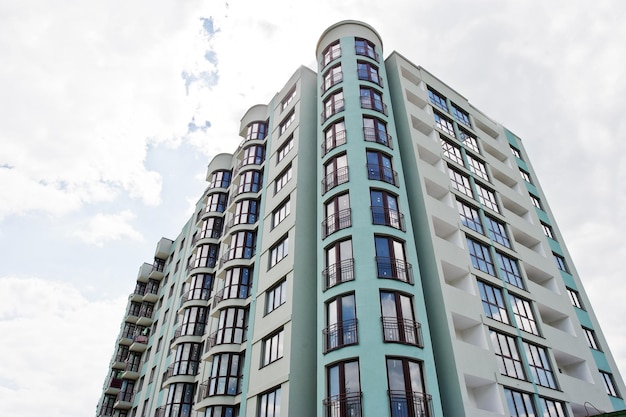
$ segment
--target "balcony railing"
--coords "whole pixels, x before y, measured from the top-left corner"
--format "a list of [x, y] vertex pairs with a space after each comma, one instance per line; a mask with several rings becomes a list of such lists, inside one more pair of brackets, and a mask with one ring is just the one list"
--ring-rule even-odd
[[345, 108], [345, 103], [343, 99], [336, 99], [330, 103], [326, 103], [324, 109], [321, 114], [322, 123], [324, 122], [329, 118], [334, 115], [344, 110]]
[[[188, 323], [184, 326], [181, 326], [175, 331], [174, 336], [172, 341], [174, 341], [178, 338], [184, 336], [203, 336], [205, 332], [206, 328], [206, 323]], [[189, 329], [190, 326], [193, 329]]]
[[133, 391], [122, 391], [120, 392], [119, 392], [116, 399], [118, 400], [116, 401], [131, 402], [132, 402], [134, 393]]
[[396, 171], [388, 167], [382, 165], [374, 164], [367, 164], [367, 169], [368, 179], [373, 180], [377, 180], [386, 182], [393, 185], [398, 186], [398, 175]]
[[324, 399], [323, 403], [325, 411], [325, 417], [362, 417], [362, 412], [361, 399], [362, 393], [360, 391], [333, 396]]
[[205, 353], [209, 351], [213, 347], [217, 345], [226, 344], [239, 344], [243, 343], [247, 341], [247, 327], [238, 327], [231, 326], [218, 329], [212, 333], [208, 336], [205, 349]]
[[226, 225], [224, 229], [224, 233], [226, 233], [234, 226], [241, 224], [247, 224], [251, 225], [257, 222], [258, 218], [258, 215], [254, 213], [240, 213], [242, 214], [235, 215]]
[[400, 230], [405, 231], [405, 223], [403, 214], [396, 210], [378, 206], [371, 206], [372, 220], [373, 224], [378, 225], [383, 225], [392, 227]]
[[383, 340], [386, 342], [394, 342], [408, 344], [420, 347], [423, 346], [420, 323], [410, 319], [405, 319], [397, 317], [381, 317], [383, 332]]
[[384, 130], [374, 128], [370, 127], [364, 127], [364, 140], [368, 142], [373, 142], [378, 143], [393, 149], [393, 144], [392, 137]]
[[194, 376], [198, 374], [200, 361], [184, 360], [183, 361], [173, 362], [168, 368], [163, 378], [163, 382], [173, 376], [185, 375]]
[[324, 82], [320, 89], [320, 90], [322, 94], [335, 85], [339, 83], [343, 80], [343, 72], [338, 72], [334, 73], [329, 77], [324, 79]]
[[412, 391], [390, 390], [388, 392], [391, 411], [391, 417], [428, 417], [432, 416], [432, 412], [431, 405], [432, 399], [430, 395], [419, 392]]
[[351, 209], [345, 209], [329, 216], [324, 220], [322, 222], [322, 239], [333, 233], [339, 230], [350, 227], [352, 225], [351, 218]]
[[331, 189], [341, 184], [345, 183], [349, 181], [349, 175], [348, 166], [337, 168], [335, 171], [328, 173], [322, 181], [322, 190], [324, 194]]
[[237, 246], [227, 250], [220, 260], [220, 268], [225, 263], [231, 260], [238, 259], [250, 259], [254, 258], [256, 246], [249, 247], [243, 246]]
[[345, 129], [340, 131], [336, 131], [332, 136], [325, 138], [321, 146], [322, 148], [322, 155], [324, 155], [333, 149], [348, 142]]
[[342, 261], [338, 263], [331, 265], [323, 271], [323, 289], [325, 290], [341, 283], [344, 282], [350, 281], [355, 279], [354, 274], [354, 259], [350, 258]]
[[211, 295], [211, 288], [194, 288], [185, 293], [181, 298], [181, 303], [191, 300], [209, 300]]
[[358, 319], [350, 319], [329, 326], [323, 329], [323, 336], [324, 344], [323, 349], [324, 353], [336, 349], [350, 345], [358, 344]]
[[399, 280], [413, 285], [412, 267], [411, 264], [403, 260], [394, 258], [384, 257], [376, 257], [377, 273], [378, 278], [393, 279]]
[[387, 105], [379, 99], [374, 99], [368, 96], [361, 96], [360, 98], [361, 104], [361, 108], [374, 110], [382, 113], [387, 116]]

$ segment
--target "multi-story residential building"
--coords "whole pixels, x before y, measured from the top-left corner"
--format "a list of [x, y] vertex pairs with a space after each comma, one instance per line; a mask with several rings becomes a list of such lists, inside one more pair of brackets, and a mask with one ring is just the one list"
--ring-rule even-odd
[[157, 245], [154, 262], [141, 266], [118, 339], [96, 415], [124, 417], [287, 417], [443, 417], [578, 417], [624, 409], [625, 387], [520, 138], [476, 109], [462, 96], [434, 76], [394, 51], [383, 61], [382, 41], [375, 30], [362, 22], [342, 21], [324, 31], [317, 46], [317, 72], [301, 66], [268, 104], [251, 107], [240, 121], [241, 143], [234, 153], [217, 155], [208, 164], [208, 186], [176, 240], [162, 239]]

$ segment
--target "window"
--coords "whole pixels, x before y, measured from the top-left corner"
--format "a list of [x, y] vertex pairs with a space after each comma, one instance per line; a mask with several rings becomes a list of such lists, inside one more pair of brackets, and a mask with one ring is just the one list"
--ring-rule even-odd
[[529, 173], [525, 171], [520, 168], [520, 173], [522, 177], [527, 183], [532, 184], [531, 178]]
[[457, 205], [462, 224], [467, 227], [479, 233], [483, 234], [483, 229], [480, 218], [478, 210], [470, 206], [459, 200], [457, 200]]
[[355, 51], [357, 55], [366, 56], [375, 60], [378, 61], [378, 56], [375, 51], [375, 47], [373, 43], [365, 39], [355, 38]]
[[163, 337], [160, 337], [158, 340], [155, 352], [159, 352], [162, 345]]
[[485, 315], [488, 317], [506, 324], [509, 324], [509, 319], [501, 289], [495, 287], [481, 281], [477, 281]]
[[269, 262], [269, 267], [271, 268], [288, 255], [288, 237], [286, 236], [274, 246], [270, 249]]
[[485, 216], [485, 221], [487, 226], [489, 237], [494, 241], [508, 248], [511, 248], [511, 244], [506, 229], [505, 224], [496, 219], [489, 216]]
[[195, 259], [193, 264], [193, 268], [211, 268], [215, 267], [218, 258], [219, 248], [219, 244], [207, 244], [199, 246], [195, 253]]
[[335, 187], [348, 181], [349, 179], [348, 170], [347, 155], [345, 154], [333, 158], [324, 165], [324, 173], [325, 175], [322, 181], [322, 192], [324, 193]]
[[430, 397], [425, 393], [424, 380], [421, 363], [407, 358], [398, 358], [386, 357], [387, 377], [388, 381], [391, 416], [396, 417], [421, 417], [430, 415], [428, 402]]
[[515, 157], [519, 158], [517, 159], [522, 159], [521, 155], [520, 150], [515, 147], [511, 145], [510, 148]]
[[184, 309], [183, 321], [177, 330], [180, 336], [200, 336], [204, 335], [208, 316], [208, 307], [200, 307], [192, 306]]
[[479, 200], [484, 206], [498, 213], [500, 213], [496, 199], [495, 192], [480, 185], [481, 184], [476, 184], [477, 191]]
[[378, 278], [394, 279], [413, 284], [411, 266], [406, 260], [404, 247], [404, 243], [391, 237], [377, 235], [375, 238], [376, 260], [377, 266], [377, 274]]
[[565, 262], [565, 258], [555, 253], [553, 253], [553, 255], [556, 265], [558, 269], [564, 272], [569, 272]]
[[220, 310], [217, 328], [213, 335], [213, 339], [211, 343], [215, 345], [224, 344], [242, 344], [246, 339], [246, 335], [248, 316], [246, 308], [231, 307]]
[[463, 110], [453, 103], [451, 105], [451, 112], [456, 120], [461, 123], [469, 127], [472, 125], [470, 125], [469, 114], [465, 111]]
[[227, 202], [227, 194], [223, 193], [213, 193], [207, 197], [206, 212], [224, 212]]
[[504, 388], [505, 395], [508, 408], [508, 412], [511, 417], [534, 417], [536, 416], [532, 400], [530, 395], [526, 393], [512, 390], [508, 388]]
[[615, 385], [612, 374], [603, 371], [599, 371], [602, 378], [606, 391], [606, 393], [610, 396], [615, 397], [619, 397], [619, 396], [615, 387]]
[[264, 339], [263, 342], [263, 355], [262, 362], [261, 366], [266, 366], [273, 362], [274, 362], [283, 357], [283, 349], [284, 329], [280, 329], [279, 331]]
[[223, 227], [223, 219], [220, 217], [209, 217], [202, 222], [200, 234], [198, 235], [198, 239], [209, 238], [217, 239], [221, 236]]
[[530, 303], [528, 300], [509, 294], [509, 299], [517, 326], [522, 330], [539, 336], [539, 332], [536, 323], [535, 317]]
[[291, 165], [277, 177], [275, 181], [275, 193], [277, 193], [291, 180], [292, 176], [292, 167]]
[[226, 188], [230, 185], [231, 175], [231, 171], [216, 171], [212, 173], [211, 178], [209, 182], [209, 188]]
[[333, 93], [324, 101], [324, 109], [322, 113], [322, 120], [323, 122], [333, 115], [338, 113], [344, 110], [345, 105], [344, 100], [343, 91], [340, 90]]
[[267, 130], [268, 126], [266, 122], [253, 122], [248, 125], [247, 129], [246, 140], [253, 140], [251, 139], [261, 140], [265, 138], [267, 134]]
[[598, 346], [598, 344], [594, 330], [584, 327], [582, 328], [586, 338], [588, 346], [593, 349], [596, 350], [600, 350]]
[[342, 69], [341, 64], [339, 64], [333, 67], [332, 67], [324, 73], [323, 78], [322, 93], [323, 93], [333, 86], [337, 84], [342, 81], [343, 77]]
[[324, 135], [325, 139], [322, 145], [323, 154], [327, 153], [338, 146], [342, 145], [346, 143], [347, 139], [344, 120], [343, 119], [333, 123], [325, 130]]
[[440, 141], [443, 153], [445, 157], [455, 162], [461, 166], [464, 166], [464, 163], [460, 147], [457, 146], [450, 142], [451, 141], [445, 140], [440, 134]]
[[243, 358], [243, 354], [229, 353], [214, 354], [208, 385], [209, 383], [207, 396], [224, 395], [235, 396], [241, 392], [241, 387]]
[[222, 405], [213, 405], [215, 406], [210, 406], [206, 408], [205, 412], [203, 417], [239, 417], [239, 405], [232, 406]]
[[233, 216], [231, 226], [242, 224], [254, 224], [258, 220], [259, 204], [259, 200], [249, 199], [244, 199], [236, 202], [235, 208], [235, 212]]
[[283, 120], [279, 126], [279, 135], [280, 135], [284, 134], [290, 125], [294, 122], [295, 118], [295, 111], [291, 111], [287, 117]]
[[538, 346], [527, 342], [523, 342], [524, 349], [531, 373], [532, 380], [538, 385], [555, 389], [557, 388], [552, 369], [548, 357], [547, 350], [543, 347]]
[[281, 104], [281, 111], [284, 111], [288, 106], [294, 99], [296, 95], [296, 88], [294, 87], [286, 96], [282, 101]]
[[222, 294], [222, 299], [234, 299], [232, 298], [245, 299], [250, 295], [250, 291], [252, 284], [252, 267], [235, 267], [227, 269], [224, 282], [224, 286]]
[[271, 288], [267, 290], [266, 295], [266, 301], [265, 314], [268, 314], [286, 302], [286, 280], [282, 279], [278, 284]]
[[191, 415], [194, 400], [195, 388], [195, 383], [180, 383], [175, 383], [170, 385], [168, 391], [164, 415], [170, 417], [187, 417]]
[[443, 95], [439, 93], [430, 87], [428, 87], [428, 93], [431, 103], [443, 110], [447, 112], [448, 112], [448, 108], [447, 104], [446, 99]]
[[565, 411], [565, 407], [562, 402], [550, 399], [543, 397], [539, 397], [539, 403], [543, 409], [543, 413], [542, 417], [566, 417]]
[[244, 172], [240, 176], [239, 185], [237, 190], [237, 194], [248, 192], [259, 192], [262, 186], [263, 175], [262, 171], [256, 170], [252, 170]]
[[521, 274], [519, 270], [518, 261], [510, 257], [499, 252], [496, 252], [496, 258], [498, 262], [500, 277], [510, 284], [522, 289], [525, 289]]
[[253, 165], [260, 165], [263, 163], [265, 155], [265, 150], [264, 146], [260, 145], [253, 145], [245, 148], [242, 160], [240, 166]]
[[366, 152], [368, 179], [381, 181], [398, 186], [397, 178], [397, 174], [392, 167], [392, 158], [384, 153], [376, 151], [369, 150]]
[[202, 351], [201, 347], [201, 343], [183, 343], [176, 346], [175, 359], [170, 369], [168, 369], [168, 376], [183, 375], [197, 375], [199, 369], [200, 359]]
[[361, 108], [375, 110], [382, 113], [386, 115], [387, 113], [387, 106], [383, 102], [382, 98], [382, 94], [376, 90], [372, 88], [366, 87], [360, 87], [360, 96]]
[[281, 408], [280, 399], [281, 391], [280, 386], [259, 396], [258, 399], [258, 406], [257, 417], [280, 417], [280, 412]]
[[476, 137], [472, 134], [468, 132], [461, 128], [459, 128], [460, 135], [461, 141], [465, 147], [474, 151], [478, 153], [480, 153], [480, 151], [478, 145], [478, 141]]
[[156, 366], [155, 366], [151, 369], [149, 377], [149, 384], [153, 382], [154, 380], [154, 376], [156, 372]]
[[355, 298], [354, 294], [345, 294], [335, 298], [326, 304], [326, 327], [323, 331], [324, 353], [348, 345], [358, 344], [357, 325]]
[[574, 289], [567, 288], [568, 295], [573, 306], [574, 306], [580, 309], [584, 310], [578, 291], [572, 290]]
[[290, 136], [279, 148], [277, 151], [277, 163], [283, 160], [284, 158], [294, 146], [294, 141], [293, 136]]
[[496, 277], [493, 261], [491, 257], [489, 249], [487, 246], [467, 237], [466, 239], [472, 264], [473, 267]]
[[549, 238], [554, 240], [553, 230], [552, 230], [551, 226], [548, 225], [542, 222], [541, 221], [541, 225], [544, 235]]
[[380, 77], [378, 67], [368, 62], [362, 61], [357, 61], [357, 69], [358, 79], [361, 80], [370, 81], [382, 86], [382, 78]]
[[469, 164], [470, 171], [476, 176], [484, 180], [489, 181], [489, 177], [487, 173], [486, 165], [482, 162], [476, 159], [468, 154], [467, 157]]
[[530, 197], [532, 205], [538, 209], [543, 210], [541, 202], [539, 198], [531, 194], [530, 193]]
[[339, 41], [336, 41], [325, 48], [322, 54], [323, 57], [322, 62], [322, 66], [326, 66], [327, 64], [341, 56], [341, 47]]
[[326, 267], [323, 273], [324, 278], [323, 285], [324, 290], [334, 286], [343, 282], [354, 280], [354, 262], [352, 248], [352, 241], [349, 239], [337, 242], [336, 242], [325, 250], [325, 261]]
[[493, 346], [497, 357], [500, 373], [511, 377], [523, 380], [525, 379], [524, 368], [521, 360], [516, 342], [514, 337], [491, 330], [490, 334]]
[[451, 182], [454, 189], [469, 197], [473, 198], [473, 194], [469, 180], [469, 177], [455, 170], [448, 166], [448, 171]]
[[380, 296], [383, 332], [383, 340], [386, 342], [394, 342], [422, 346], [420, 327], [416, 320], [411, 297], [397, 292], [385, 291], [381, 291]]
[[322, 239], [337, 231], [352, 226], [349, 193], [339, 195], [335, 196], [325, 204], [325, 218], [322, 223]]
[[214, 274], [196, 274], [191, 277], [188, 291], [186, 295], [187, 299], [196, 300], [208, 300], [210, 297], [213, 285]]
[[363, 121], [364, 137], [365, 141], [378, 143], [386, 146], [390, 148], [394, 148], [393, 147], [390, 136], [387, 131], [387, 127], [386, 123], [376, 118], [368, 117], [363, 117]]
[[334, 365], [327, 368], [327, 381], [326, 385], [327, 395], [323, 402], [326, 417], [362, 417], [359, 366], [358, 360], [343, 362]]
[[272, 227], [275, 227], [283, 221], [290, 213], [290, 200], [289, 198], [283, 202], [278, 208], [273, 211], [272, 216]]
[[451, 120], [445, 116], [435, 111], [434, 113], [435, 125], [438, 128], [442, 131], [453, 137], [455, 136], [453, 124]]
[[250, 259], [254, 256], [256, 244], [256, 236], [255, 232], [247, 231], [240, 231], [231, 235], [231, 239], [230, 246], [223, 258], [224, 260], [241, 259]]
[[400, 212], [398, 206], [397, 196], [386, 191], [372, 189], [370, 192], [372, 219], [372, 223], [376, 225], [383, 225], [392, 227], [404, 231], [404, 216]]

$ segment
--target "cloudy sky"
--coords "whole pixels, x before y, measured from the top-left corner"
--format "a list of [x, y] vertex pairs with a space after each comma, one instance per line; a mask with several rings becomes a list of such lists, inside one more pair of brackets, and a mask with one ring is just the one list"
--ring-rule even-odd
[[397, 8], [378, 0], [318, 0], [314, 2], [235, 0], [132, 0], [2, 0], [0, 8], [0, 300], [0, 415], [19, 417], [80, 417], [94, 415], [126, 300], [142, 262], [151, 260], [160, 236], [175, 238], [204, 188], [205, 167], [213, 154], [233, 151], [238, 144], [239, 118], [254, 104], [268, 102], [300, 64], [315, 68], [315, 46], [322, 31], [341, 19], [359, 19], [373, 25], [383, 38], [386, 56], [394, 50], [433, 73], [522, 138], [618, 362], [626, 375], [626, 347], [624, 275], [617, 261], [626, 258], [626, 155], [626, 53], [626, 2], [554, 0], [396, 1]]

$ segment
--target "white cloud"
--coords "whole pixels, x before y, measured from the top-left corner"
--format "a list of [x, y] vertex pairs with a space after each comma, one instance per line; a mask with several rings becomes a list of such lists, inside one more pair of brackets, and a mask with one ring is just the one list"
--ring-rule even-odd
[[101, 247], [105, 242], [115, 240], [126, 239], [142, 241], [144, 237], [129, 223], [136, 217], [129, 209], [116, 214], [106, 214], [100, 213], [91, 218], [84, 227], [74, 232], [74, 235], [89, 244], [93, 244]]
[[125, 297], [107, 300], [89, 301], [75, 288], [65, 283], [47, 281], [37, 278], [20, 279], [9, 277], [0, 277], [0, 332], [3, 336], [3, 341], [0, 345], [0, 355], [3, 359], [0, 374], [0, 415], [27, 417], [81, 417], [94, 413], [107, 371], [107, 365], [113, 352], [115, 340], [126, 301]]

